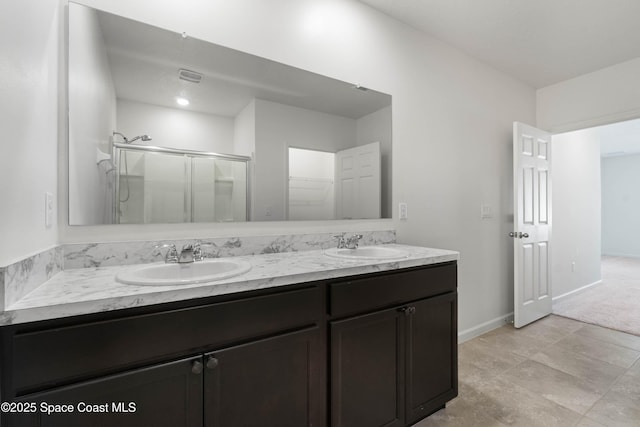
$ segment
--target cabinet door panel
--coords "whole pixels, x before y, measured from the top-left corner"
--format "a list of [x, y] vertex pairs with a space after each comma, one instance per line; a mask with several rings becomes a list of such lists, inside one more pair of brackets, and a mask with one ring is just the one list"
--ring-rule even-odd
[[[202, 357], [196, 357], [136, 370], [46, 392], [25, 396], [19, 401], [37, 403], [37, 412], [30, 414], [14, 415], [7, 425], [19, 427], [23, 426], [54, 427], [105, 427], [109, 426], [128, 427], [153, 426], [180, 427], [191, 427], [202, 426], [202, 373], [192, 373], [193, 362], [201, 363]], [[58, 404], [73, 405], [73, 413], [53, 413], [49, 415], [41, 410], [43, 402], [53, 405]], [[84, 412], [88, 408], [104, 412]], [[92, 407], [84, 404], [103, 406]], [[46, 354], [42, 361], [46, 364]]]
[[330, 329], [331, 337], [331, 426], [336, 427], [361, 427], [398, 426], [403, 425], [403, 399], [404, 347], [403, 322], [404, 314], [395, 309], [391, 309], [331, 323]]
[[[323, 380], [325, 359], [323, 355], [319, 328], [315, 327], [297, 332], [282, 335], [206, 354], [204, 360], [206, 365], [205, 374], [204, 402], [205, 406], [205, 426], [212, 427], [246, 426], [267, 427], [285, 427], [320, 426], [325, 424], [325, 408], [324, 397], [326, 393]], [[215, 359], [212, 364], [210, 357]]]
[[409, 304], [416, 309], [407, 318], [407, 364], [406, 368], [407, 378], [406, 410], [408, 423], [412, 423], [432, 413], [457, 395], [457, 298], [455, 293], [451, 293], [440, 296], [423, 300]]
[[[16, 334], [13, 341], [14, 366], [11, 372], [14, 386], [19, 395], [116, 372], [136, 366], [141, 366], [197, 352], [201, 347], [218, 348], [282, 331], [313, 324], [322, 312], [320, 292], [317, 287], [298, 289], [266, 295], [168, 311], [88, 323], [80, 323], [63, 327]], [[47, 364], [42, 364], [42, 356], [47, 353]]]

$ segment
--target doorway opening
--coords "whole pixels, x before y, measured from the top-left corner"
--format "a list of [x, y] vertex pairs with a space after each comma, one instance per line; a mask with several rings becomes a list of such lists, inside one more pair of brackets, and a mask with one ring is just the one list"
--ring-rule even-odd
[[327, 220], [335, 218], [335, 199], [334, 195], [335, 153], [299, 148], [289, 147], [288, 152], [288, 220]]
[[640, 220], [640, 146], [640, 119], [636, 119], [552, 136], [555, 167], [554, 186], [554, 294], [553, 313], [599, 325], [640, 335]]

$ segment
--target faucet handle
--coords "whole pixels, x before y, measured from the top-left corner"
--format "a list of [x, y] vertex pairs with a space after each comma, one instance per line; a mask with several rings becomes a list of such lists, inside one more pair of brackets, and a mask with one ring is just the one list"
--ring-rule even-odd
[[179, 257], [178, 258], [178, 253], [175, 244], [160, 244], [154, 246], [153, 254], [156, 255], [162, 254], [161, 253], [160, 249], [168, 248], [165, 257], [165, 262], [170, 263], [177, 262]]
[[212, 243], [196, 241], [193, 246], [193, 253], [194, 261], [200, 261], [204, 260], [207, 256], [203, 251], [201, 246], [216, 246], [216, 245]]
[[346, 246], [345, 233], [342, 233], [338, 235], [335, 235], [332, 237], [333, 239], [338, 241], [337, 246], [338, 249], [343, 248]]
[[363, 235], [359, 234], [355, 234], [346, 239], [346, 244], [348, 249], [354, 249], [358, 248], [359, 240], [363, 238]]

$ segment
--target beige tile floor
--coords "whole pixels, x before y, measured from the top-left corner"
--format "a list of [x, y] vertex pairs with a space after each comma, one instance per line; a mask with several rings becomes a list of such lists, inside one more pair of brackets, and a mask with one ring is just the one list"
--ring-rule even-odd
[[459, 396], [442, 409], [414, 426], [418, 427], [441, 426], [568, 426], [591, 427], [640, 426], [640, 337], [557, 316], [551, 315], [519, 330], [505, 326], [459, 345]]

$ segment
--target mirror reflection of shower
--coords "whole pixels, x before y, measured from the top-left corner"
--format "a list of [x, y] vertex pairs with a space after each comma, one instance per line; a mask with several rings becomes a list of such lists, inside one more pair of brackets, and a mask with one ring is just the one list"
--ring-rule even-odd
[[[114, 141], [113, 158], [117, 161], [118, 170], [113, 200], [114, 223], [124, 224], [131, 223], [161, 223], [246, 221], [249, 216], [249, 164], [251, 157], [246, 156], [180, 149], [139, 144], [126, 144]], [[130, 163], [125, 171], [125, 160]]]
[[123, 134], [119, 132], [115, 131], [113, 131], [113, 135], [115, 136], [117, 135], [123, 138], [125, 144], [130, 144], [139, 139], [145, 142], [151, 141], [153, 139], [147, 135], [140, 135], [135, 137], [131, 139], [129, 139]]
[[[127, 157], [126, 152], [123, 152], [124, 156], [124, 163], [126, 191], [126, 197], [122, 200], [122, 192], [120, 192], [119, 196], [119, 200], [122, 204], [128, 201], [130, 197], [130, 187], [128, 169]], [[141, 141], [146, 142], [150, 141], [153, 139], [146, 134], [137, 136], [129, 140], [124, 134], [113, 130], [113, 136], [119, 136], [123, 139], [125, 144], [131, 144], [135, 141], [140, 139]]]

